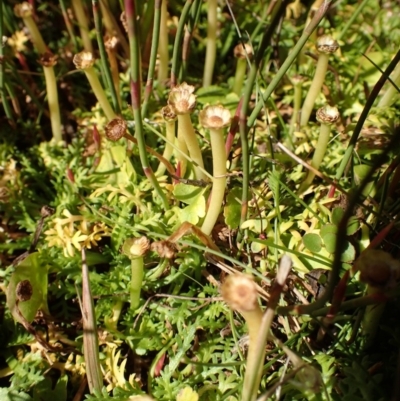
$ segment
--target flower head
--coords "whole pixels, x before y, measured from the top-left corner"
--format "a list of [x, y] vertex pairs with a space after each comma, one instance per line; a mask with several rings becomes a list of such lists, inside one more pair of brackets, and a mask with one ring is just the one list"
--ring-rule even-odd
[[31, 4], [28, 2], [23, 2], [14, 6], [14, 13], [17, 17], [24, 18], [30, 17], [32, 14], [33, 9]]
[[328, 105], [318, 109], [318, 110], [316, 114], [317, 121], [321, 123], [322, 124], [326, 124], [330, 125], [335, 123], [339, 118], [339, 112], [337, 108]]
[[335, 52], [339, 47], [338, 43], [334, 38], [329, 35], [324, 35], [320, 37], [319, 37], [316, 44], [316, 49], [317, 47], [318, 52], [330, 54]]
[[171, 122], [176, 120], [177, 116], [174, 112], [171, 107], [167, 105], [168, 106], [163, 107], [161, 111], [164, 121]]
[[191, 113], [195, 107], [196, 103], [196, 97], [193, 93], [195, 89], [194, 86], [189, 85], [185, 82], [173, 88], [170, 92], [168, 99], [168, 104], [172, 109], [174, 113], [178, 115]]
[[42, 66], [47, 67], [53, 67], [57, 62], [57, 56], [54, 55], [50, 52], [46, 52], [40, 55], [39, 62]]
[[105, 134], [108, 139], [112, 141], [117, 141], [123, 137], [126, 134], [127, 130], [127, 124], [125, 120], [120, 118], [115, 118], [109, 122], [106, 126], [105, 130]]
[[92, 67], [95, 61], [95, 59], [92, 53], [88, 51], [82, 51], [74, 56], [73, 61], [74, 64], [77, 69], [86, 69]]
[[143, 256], [150, 248], [150, 242], [148, 238], [144, 236], [137, 238], [133, 238], [127, 239], [123, 245], [122, 250], [123, 253], [130, 258], [135, 258]]
[[234, 56], [237, 58], [244, 59], [247, 57], [251, 59], [254, 54], [253, 48], [249, 43], [245, 43], [245, 44], [240, 43], [234, 47]]
[[231, 307], [231, 308], [240, 312], [248, 312], [254, 310], [258, 307], [258, 303], [257, 288], [255, 282], [248, 276], [240, 274], [234, 274], [236, 275], [231, 275], [226, 279], [221, 288], [221, 294], [224, 299]]
[[199, 113], [199, 117], [200, 123], [203, 127], [211, 129], [219, 129], [225, 127], [229, 125], [231, 120], [231, 116], [229, 110], [224, 107], [220, 105], [215, 105], [213, 106], [207, 106]]

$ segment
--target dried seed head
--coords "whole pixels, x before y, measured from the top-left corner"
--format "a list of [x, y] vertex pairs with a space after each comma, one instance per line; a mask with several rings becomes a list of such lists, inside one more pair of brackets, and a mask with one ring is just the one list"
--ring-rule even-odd
[[115, 36], [110, 36], [106, 35], [104, 39], [104, 44], [106, 48], [110, 50], [114, 50], [116, 47], [118, 43], [118, 38]]
[[105, 134], [108, 139], [112, 141], [117, 141], [123, 137], [127, 132], [127, 124], [125, 120], [121, 118], [114, 118], [113, 120], [109, 121], [105, 128]]
[[152, 243], [151, 245], [151, 249], [152, 251], [157, 253], [160, 257], [170, 259], [174, 258], [174, 257], [176, 253], [176, 249], [175, 245], [171, 242], [167, 240], [163, 240], [161, 241], [157, 241]]
[[95, 59], [92, 53], [88, 51], [82, 51], [74, 56], [73, 61], [74, 64], [77, 69], [86, 69], [92, 67], [95, 61]]
[[149, 250], [150, 246], [150, 242], [148, 238], [144, 236], [137, 238], [133, 238], [127, 239], [124, 243], [122, 247], [122, 253], [123, 253], [130, 258], [134, 258], [141, 257]]
[[318, 122], [322, 124], [332, 125], [333, 124], [339, 119], [340, 115], [338, 110], [336, 107], [332, 107], [328, 105], [325, 106], [317, 110], [316, 117]]
[[194, 86], [189, 85], [185, 82], [173, 88], [170, 92], [168, 99], [168, 104], [172, 109], [174, 113], [178, 115], [191, 113], [195, 107], [196, 103], [196, 97], [193, 93], [195, 89]]
[[177, 115], [174, 112], [171, 107], [167, 105], [168, 106], [163, 107], [161, 111], [163, 118], [165, 121], [170, 122], [174, 121], [177, 119]]
[[120, 20], [124, 28], [125, 32], [128, 32], [128, 27], [125, 11], [123, 11], [120, 16]]
[[14, 6], [14, 13], [17, 17], [22, 18], [26, 18], [31, 16], [33, 11], [33, 9], [32, 5], [28, 2], [24, 2]]
[[45, 67], [52, 67], [57, 64], [57, 56], [54, 55], [50, 52], [45, 52], [40, 56], [39, 60], [38, 60], [41, 65]]
[[316, 49], [317, 47], [318, 52], [322, 53], [331, 54], [335, 52], [339, 47], [338, 43], [334, 38], [329, 35], [324, 35], [320, 37], [319, 37], [316, 44]]
[[240, 312], [249, 312], [258, 308], [258, 303], [257, 288], [255, 282], [249, 276], [238, 274], [230, 275], [224, 282], [221, 287], [221, 294], [225, 301], [229, 304], [231, 308]]
[[215, 105], [213, 106], [207, 106], [202, 110], [200, 111], [199, 116], [200, 123], [203, 127], [211, 129], [219, 129], [225, 127], [229, 125], [231, 120], [231, 116], [229, 110], [220, 105]]
[[245, 59], [247, 57], [246, 56], [250, 59], [253, 57], [254, 53], [253, 48], [249, 43], [245, 43], [245, 44], [240, 43], [234, 47], [234, 56], [237, 58]]
[[396, 283], [396, 280], [400, 279], [400, 261], [396, 260], [388, 253], [381, 250], [369, 249], [361, 253], [355, 262], [353, 268], [354, 271], [360, 271], [360, 281], [364, 282], [372, 287], [384, 289], [393, 287]]
[[55, 213], [55, 209], [47, 205], [46, 205], [42, 207], [40, 212], [41, 216], [41, 217], [45, 218], [50, 216], [54, 214]]

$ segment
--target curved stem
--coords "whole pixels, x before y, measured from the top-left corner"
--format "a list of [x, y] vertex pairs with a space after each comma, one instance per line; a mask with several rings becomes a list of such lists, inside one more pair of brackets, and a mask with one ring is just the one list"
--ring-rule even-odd
[[306, 97], [302, 107], [300, 125], [301, 127], [307, 125], [313, 108], [315, 103], [316, 99], [320, 92], [324, 81], [328, 66], [329, 55], [324, 53], [320, 53], [318, 60], [314, 77]]
[[201, 150], [191, 121], [190, 114], [182, 114], [178, 116], [178, 137], [183, 137], [187, 146], [189, 153], [191, 158], [194, 163], [194, 167], [196, 179], [200, 180], [203, 179], [207, 179], [203, 171], [204, 169], [204, 165]]
[[214, 227], [220, 213], [221, 206], [223, 202], [226, 185], [226, 160], [227, 162], [224, 138], [222, 129], [210, 129], [211, 146], [213, 159], [213, 184], [212, 188], [211, 199], [204, 222], [203, 223], [201, 229], [205, 234], [210, 235]]
[[[325, 124], [321, 124], [320, 131], [317, 144], [314, 153], [313, 158], [310, 165], [316, 169], [318, 170], [325, 155], [327, 147], [329, 140], [331, 129], [331, 125]], [[307, 189], [308, 189], [314, 179], [315, 175], [311, 170], [309, 170], [306, 178], [300, 186], [299, 193], [303, 193]]]
[[93, 48], [89, 34], [89, 31], [87, 19], [81, 0], [72, 0], [72, 5], [75, 15], [77, 19], [81, 37], [83, 44], [84, 49], [87, 51], [93, 52]]

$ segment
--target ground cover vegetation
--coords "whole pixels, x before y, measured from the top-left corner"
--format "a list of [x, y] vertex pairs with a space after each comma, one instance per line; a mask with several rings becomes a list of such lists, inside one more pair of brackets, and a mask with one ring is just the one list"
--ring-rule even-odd
[[399, 2], [382, 0], [339, 1], [106, 0], [0, 1], [0, 119], [0, 287], [0, 400], [43, 400], [211, 400], [394, 400], [400, 398], [399, 363], [400, 326], [399, 283], [400, 132], [399, 125], [400, 41]]

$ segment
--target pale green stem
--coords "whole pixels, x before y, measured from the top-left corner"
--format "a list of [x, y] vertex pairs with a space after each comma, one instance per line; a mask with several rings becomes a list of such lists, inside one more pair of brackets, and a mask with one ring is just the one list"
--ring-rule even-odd
[[[331, 129], [331, 124], [321, 124], [320, 131], [317, 144], [314, 153], [313, 158], [311, 162], [311, 166], [318, 170], [324, 157], [326, 152], [327, 147], [329, 140]], [[303, 193], [311, 184], [315, 176], [313, 172], [309, 171], [306, 178], [301, 185], [299, 189], [299, 193]]]
[[308, 124], [309, 119], [313, 109], [317, 96], [319, 95], [324, 81], [328, 66], [329, 55], [324, 53], [320, 53], [318, 60], [314, 77], [308, 92], [302, 108], [300, 126], [302, 127]]
[[296, 131], [300, 109], [301, 108], [302, 92], [302, 83], [298, 83], [294, 84], [294, 101], [291, 122], [290, 121], [289, 139], [291, 143], [292, 145], [295, 139], [293, 136], [294, 132]]
[[116, 299], [112, 307], [112, 315], [110, 316], [105, 316], [104, 319], [105, 326], [108, 331], [117, 331], [117, 327], [120, 316], [124, 305], [124, 301], [121, 299]]
[[62, 140], [61, 121], [59, 105], [58, 98], [58, 93], [57, 88], [56, 79], [53, 67], [47, 67], [43, 66], [45, 78], [46, 85], [47, 97], [49, 108], [50, 116], [53, 138], [56, 142], [60, 142]]
[[117, 117], [116, 116], [108, 100], [99, 80], [94, 67], [89, 67], [82, 70], [86, 73], [86, 75], [92, 89], [104, 113], [109, 121]]
[[[249, 339], [249, 343], [248, 352], [246, 360], [246, 371], [244, 380], [241, 401], [250, 400], [251, 394], [254, 394], [253, 385], [254, 382], [259, 384], [262, 372], [263, 364], [256, 363], [260, 357], [260, 350], [258, 346], [258, 340], [263, 314], [259, 306], [255, 310], [243, 312], [242, 310], [241, 313], [245, 319], [248, 327]], [[265, 354], [265, 346], [261, 352], [261, 353]]]
[[178, 138], [183, 137], [185, 141], [191, 158], [194, 163], [194, 168], [196, 179], [200, 180], [204, 180], [206, 177], [203, 171], [204, 169], [204, 165], [201, 150], [191, 121], [190, 114], [182, 114], [178, 116]]
[[208, 16], [207, 34], [206, 53], [204, 70], [203, 79], [203, 87], [211, 86], [212, 81], [215, 63], [216, 57], [216, 51], [217, 43], [216, 45], [217, 27], [217, 0], [208, 0], [207, 8]]
[[89, 31], [87, 19], [81, 0], [72, 0], [72, 5], [75, 15], [77, 19], [79, 28], [80, 30], [80, 34], [83, 44], [85, 50], [93, 53], [93, 49], [91, 40], [89, 35]]
[[32, 17], [33, 16], [28, 16], [30, 17], [24, 17], [23, 20], [31, 35], [32, 39], [33, 42], [39, 54], [43, 54], [47, 51], [47, 47], [37, 26], [36, 23]]
[[189, 158], [189, 154], [185, 140], [183, 137], [182, 132], [178, 131], [178, 135], [176, 141], [176, 146], [177, 148], [175, 152], [175, 157], [180, 163], [180, 169], [181, 177], [184, 177], [186, 171], [188, 158]]
[[223, 129], [210, 129], [211, 146], [213, 159], [213, 183], [210, 203], [203, 223], [201, 229], [205, 234], [210, 235], [214, 227], [220, 213], [221, 206], [223, 202], [226, 184], [226, 161], [227, 161], [225, 148], [225, 144], [223, 132]]
[[143, 257], [136, 257], [131, 259], [131, 279], [129, 293], [130, 291], [130, 308], [134, 311], [139, 305], [140, 301], [141, 287], [142, 289], [143, 274], [144, 266]]
[[167, 10], [167, 1], [163, 0], [161, 6], [161, 14], [160, 29], [159, 38], [158, 53], [159, 57], [158, 72], [158, 84], [160, 88], [164, 88], [166, 82], [168, 78], [168, 65], [169, 61], [168, 44]]
[[[165, 148], [163, 154], [163, 158], [167, 160], [168, 161], [170, 160], [173, 153], [173, 147], [172, 145], [175, 141], [175, 125], [176, 125], [175, 121], [166, 121], [166, 143]], [[159, 176], [163, 175], [166, 169], [166, 168], [165, 164], [161, 163], [160, 163], [157, 170], [155, 174]]]
[[[378, 104], [378, 107], [385, 108], [385, 107], [389, 107], [393, 104], [396, 99], [396, 95], [399, 96], [399, 93], [396, 87], [391, 83], [389, 83], [389, 87], [384, 94], [380, 100]], [[398, 64], [393, 73], [391, 77], [392, 81], [394, 82], [396, 86], [400, 86], [400, 64]]]
[[242, 92], [244, 79], [246, 74], [247, 66], [247, 60], [244, 58], [238, 58], [237, 63], [235, 75], [233, 88], [233, 92], [240, 96], [241, 92]]

